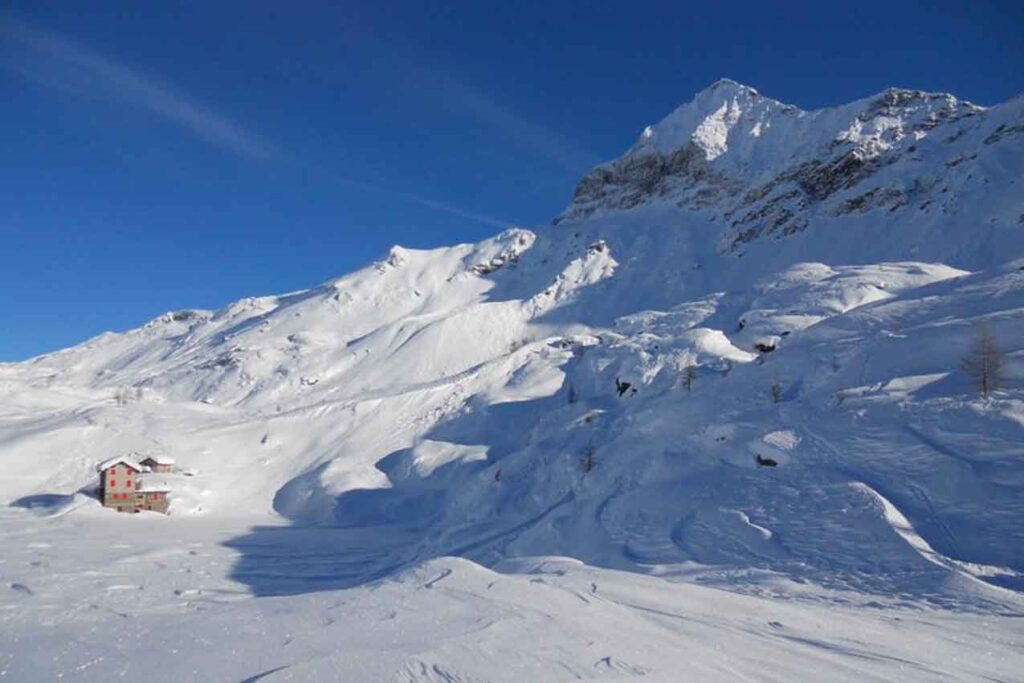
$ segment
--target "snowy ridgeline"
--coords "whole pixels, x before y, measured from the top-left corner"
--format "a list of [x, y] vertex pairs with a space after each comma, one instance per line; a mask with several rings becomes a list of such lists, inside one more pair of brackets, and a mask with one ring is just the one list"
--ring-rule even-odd
[[[811, 664], [829, 679], [1015, 677], [1024, 581], [1024, 294], [1024, 112], [1019, 99], [987, 110], [944, 96], [898, 90], [823, 112], [802, 112], [722, 81], [650, 129], [627, 155], [588, 174], [557, 225], [510, 230], [481, 243], [424, 251], [395, 247], [380, 263], [306, 291], [243, 300], [219, 310], [168, 313], [142, 327], [18, 364], [0, 365], [1, 543], [18, 551], [0, 569], [11, 608], [0, 612], [0, 668], [25, 681], [57, 674], [85, 680], [122, 670], [126, 660], [159, 662], [170, 673], [216, 666], [153, 653], [150, 660], [90, 639], [73, 641], [62, 661], [25, 656], [25, 639], [40, 636], [51, 609], [73, 612], [50, 636], [60, 641], [94, 623], [105, 633], [165, 634], [161, 647], [186, 651], [203, 640], [262, 655], [224, 666], [221, 677], [314, 680], [345, 659], [353, 680], [547, 680], [642, 675], [670, 681], [677, 669], [706, 681], [748, 675], [792, 679]], [[169, 517], [112, 515], [89, 497], [96, 463], [129, 451], [163, 453], [179, 461]], [[1000, 366], [986, 398], [979, 390], [977, 341], [992, 340]], [[527, 660], [500, 644], [507, 638], [539, 639], [549, 646]], [[420, 621], [440, 610], [447, 614], [440, 632]], [[735, 655], [735, 669], [708, 653], [716, 647]], [[913, 623], [912, 635], [893, 643], [901, 619]], [[69, 545], [74, 569], [100, 578], [70, 582]], [[190, 615], [208, 610], [217, 617], [200, 629]], [[373, 621], [395, 621], [383, 631], [361, 630]], [[534, 556], [569, 556], [541, 568]], [[473, 639], [482, 622], [497, 634]]]

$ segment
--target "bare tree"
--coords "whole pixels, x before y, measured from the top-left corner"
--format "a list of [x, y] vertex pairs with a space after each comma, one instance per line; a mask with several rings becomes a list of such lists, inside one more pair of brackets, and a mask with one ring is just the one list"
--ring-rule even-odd
[[694, 365], [687, 365], [683, 371], [683, 385], [688, 393], [692, 390], [693, 382], [696, 376], [696, 369]]
[[593, 470], [596, 465], [596, 450], [591, 446], [585, 450], [580, 462], [581, 470], [586, 474]]
[[770, 395], [773, 403], [779, 403], [782, 398], [782, 390], [779, 378], [777, 376], [773, 376], [770, 388]]
[[1002, 369], [1003, 360], [994, 334], [986, 322], [982, 322], [977, 325], [974, 338], [967, 354], [961, 361], [961, 367], [974, 381], [976, 387], [984, 397], [988, 397], [992, 392], [999, 388], [1002, 377]]

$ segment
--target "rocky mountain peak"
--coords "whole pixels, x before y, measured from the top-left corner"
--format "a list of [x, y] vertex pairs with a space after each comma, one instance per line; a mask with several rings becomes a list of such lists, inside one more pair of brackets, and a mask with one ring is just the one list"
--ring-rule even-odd
[[754, 88], [728, 78], [721, 78], [697, 93], [691, 101], [683, 106], [701, 105], [705, 106], [712, 105], [731, 100], [747, 100], [770, 99], [762, 95]]
[[796, 109], [761, 95], [753, 88], [728, 79], [721, 79], [695, 95], [693, 99], [679, 107], [655, 125], [645, 128], [639, 139], [626, 155], [669, 154], [691, 143], [697, 146], [708, 160], [716, 159], [729, 149], [729, 137], [735, 137], [734, 132], [757, 135], [763, 125], [777, 112]]
[[[733, 252], [761, 237], [786, 238], [835, 219], [886, 212], [885, 221], [942, 221], [962, 214], [965, 221], [970, 213], [963, 198], [975, 190], [983, 197], [1005, 188], [1000, 160], [1018, 158], [1024, 138], [1024, 110], [1016, 100], [987, 109], [947, 94], [895, 88], [841, 106], [805, 111], [762, 95], [752, 88], [724, 78], [703, 90], [652, 127], [648, 127], [624, 156], [595, 168], [578, 183], [571, 204], [554, 222], [559, 223], [652, 204], [670, 204], [684, 212], [698, 212], [717, 226], [721, 252]], [[1009, 202], [1004, 221], [1010, 226], [1018, 222], [1017, 202]]]

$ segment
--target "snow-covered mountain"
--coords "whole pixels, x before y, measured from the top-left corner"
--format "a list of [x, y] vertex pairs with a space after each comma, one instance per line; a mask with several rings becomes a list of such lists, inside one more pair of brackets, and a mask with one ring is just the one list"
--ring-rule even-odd
[[716, 236], [719, 251], [740, 254], [749, 243], [764, 237], [777, 239], [807, 231], [862, 232], [866, 221], [873, 227], [859, 237], [872, 239], [858, 250], [842, 244], [845, 258], [954, 258], [966, 266], [983, 266], [999, 258], [1007, 246], [1020, 247], [1021, 209], [1017, 181], [1021, 176], [1019, 148], [1024, 97], [987, 110], [949, 95], [896, 89], [840, 107], [807, 112], [762, 96], [751, 88], [723, 79], [644, 132], [624, 157], [594, 169], [578, 184], [572, 203], [559, 220], [570, 220], [656, 202], [666, 202], [698, 214], [719, 225]]
[[[894, 89], [839, 107], [806, 113], [731, 81], [719, 81], [645, 131], [628, 153], [583, 177], [568, 208], [550, 225], [512, 229], [478, 243], [422, 251], [395, 247], [379, 263], [305, 291], [242, 300], [217, 311], [178, 310], [125, 333], [107, 333], [75, 347], [0, 368], [0, 501], [68, 519], [97, 519], [110, 513], [76, 492], [91, 486], [96, 462], [129, 450], [171, 455], [189, 472], [175, 479], [170, 525], [191, 519], [346, 529], [333, 546], [352, 561], [338, 563], [318, 587], [352, 586], [436, 557], [457, 555], [494, 567], [537, 554], [571, 556], [593, 566], [697, 579], [756, 594], [772, 581], [805, 582], [831, 590], [909, 596], [972, 610], [1020, 610], [1024, 548], [1024, 97], [987, 109], [944, 95]], [[995, 333], [1004, 361], [1001, 389], [983, 399], [959, 365], [982, 321]], [[258, 566], [267, 557], [243, 552], [231, 575], [257, 593], [292, 592]], [[259, 528], [232, 541], [239, 548], [258, 547], [267, 540]]]

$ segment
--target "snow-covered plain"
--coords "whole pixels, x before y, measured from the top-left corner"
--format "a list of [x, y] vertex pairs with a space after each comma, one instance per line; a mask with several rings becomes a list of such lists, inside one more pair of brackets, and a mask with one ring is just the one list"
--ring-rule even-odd
[[[242, 300], [220, 310], [170, 312], [139, 328], [0, 369], [0, 678], [19, 681], [142, 678], [149, 680], [562, 681], [594, 678], [664, 680], [1024, 680], [1024, 201], [1024, 100], [985, 109], [946, 96], [896, 90], [831, 110], [803, 112], [722, 80], [651, 128], [625, 156], [588, 174], [555, 225], [511, 229], [481, 243], [428, 250], [393, 248], [378, 264], [306, 291]], [[116, 515], [90, 498], [95, 463], [131, 450], [175, 458], [171, 515]], [[986, 400], [959, 366], [980, 321], [992, 328], [1004, 354], [1003, 386]]]
[[[346, 591], [336, 588], [355, 560], [348, 531], [337, 529], [278, 530], [261, 541], [237, 541], [217, 523], [143, 518], [124, 522], [94, 513], [67, 518], [62, 523], [4, 516], [5, 577], [14, 587], [3, 603], [0, 666], [6, 680], [113, 680], [474, 681], [683, 680], [1018, 680], [1024, 665], [1019, 628], [1010, 617], [986, 610], [953, 609], [902, 596], [876, 596], [824, 589], [778, 576], [764, 576], [745, 594], [728, 590], [682, 568], [662, 577], [599, 569], [565, 558], [532, 558], [506, 562], [493, 569], [453, 557], [431, 559]], [[240, 554], [254, 557], [250, 575], [237, 571]], [[253, 581], [268, 593], [254, 598]]]

